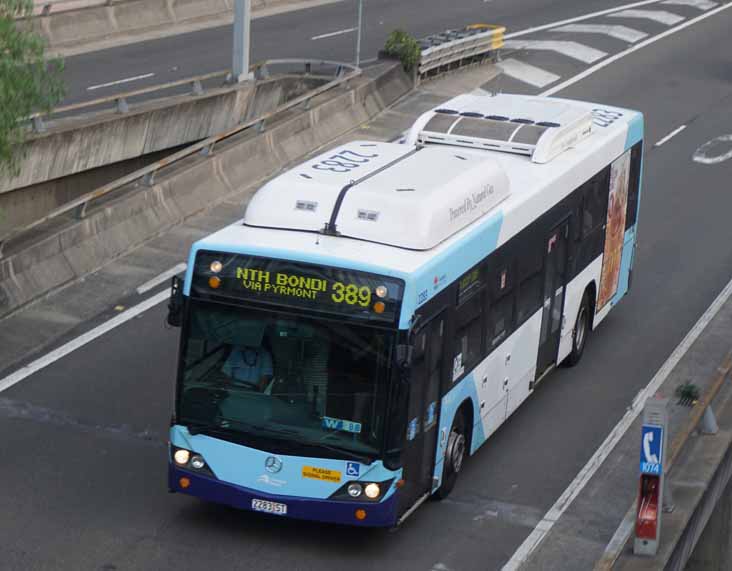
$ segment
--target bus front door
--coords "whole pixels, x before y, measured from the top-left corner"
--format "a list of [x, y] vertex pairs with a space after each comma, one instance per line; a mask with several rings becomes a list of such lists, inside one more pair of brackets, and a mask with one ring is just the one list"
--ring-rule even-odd
[[403, 478], [405, 482], [400, 491], [398, 512], [400, 516], [429, 496], [431, 492], [437, 442], [440, 381], [443, 368], [443, 349], [445, 333], [445, 321], [443, 313], [426, 323], [415, 337], [410, 383], [406, 440], [403, 455]]
[[537, 380], [550, 366], [555, 364], [559, 348], [561, 329], [561, 323], [567, 278], [567, 263], [569, 227], [569, 221], [567, 220], [554, 228], [550, 233], [545, 243], [545, 268], [543, 294], [543, 307], [536, 375]]

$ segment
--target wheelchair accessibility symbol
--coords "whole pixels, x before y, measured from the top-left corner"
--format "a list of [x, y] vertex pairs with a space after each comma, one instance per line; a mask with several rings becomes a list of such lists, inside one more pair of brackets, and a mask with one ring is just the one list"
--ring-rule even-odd
[[360, 473], [360, 464], [355, 462], [346, 462], [346, 477], [359, 477]]

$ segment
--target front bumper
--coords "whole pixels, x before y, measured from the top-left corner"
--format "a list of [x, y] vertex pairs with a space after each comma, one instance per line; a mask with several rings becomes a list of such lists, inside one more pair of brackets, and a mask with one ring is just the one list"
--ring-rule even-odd
[[[269, 494], [222, 481], [206, 476], [179, 469], [169, 463], [168, 482], [170, 491], [191, 495], [209, 501], [251, 511], [252, 499], [258, 499], [287, 504], [287, 517], [341, 524], [372, 527], [390, 527], [396, 525], [396, 493], [379, 503], [306, 498]], [[366, 510], [366, 518], [362, 520], [356, 519], [355, 512], [359, 509]], [[179, 481], [182, 476], [190, 481], [188, 488], [181, 488]]]

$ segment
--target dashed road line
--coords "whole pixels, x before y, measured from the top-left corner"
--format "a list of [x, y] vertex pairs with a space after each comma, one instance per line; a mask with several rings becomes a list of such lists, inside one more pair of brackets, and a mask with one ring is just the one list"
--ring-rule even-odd
[[518, 80], [538, 88], [542, 88], [560, 79], [560, 76], [547, 71], [535, 66], [525, 63], [515, 59], [509, 58], [497, 63], [496, 66], [502, 70], [504, 74]]
[[[639, 392], [629, 409], [573, 480], [547, 512], [540, 522], [518, 548], [502, 568], [502, 571], [518, 571], [550, 533], [554, 525], [562, 516], [581, 492], [641, 412], [647, 398], [655, 393], [679, 361], [728, 299], [732, 296], [732, 281], [730, 281], [676, 348], [646, 387]], [[732, 7], [732, 3], [723, 5], [630, 47], [622, 52], [614, 55], [554, 87], [542, 92], [542, 96], [552, 95], [576, 83], [609, 65], [636, 51], [687, 28], [716, 14]]]
[[519, 37], [536, 32], [550, 29], [567, 24], [578, 22], [611, 14], [622, 10], [658, 4], [661, 0], [643, 0], [638, 2], [622, 5], [607, 9], [551, 23], [533, 27], [503, 35], [507, 39]]
[[148, 73], [140, 75], [100, 84], [87, 87], [87, 91], [92, 91], [103, 88], [127, 83], [131, 82], [150, 78], [156, 75], [153, 73]]
[[358, 28], [352, 28], [344, 29], [315, 36], [311, 37], [311, 40], [318, 40], [345, 34], [354, 32]]
[[701, 15], [691, 19], [675, 27], [653, 36], [641, 42], [636, 44], [621, 52], [615, 54], [559, 84], [541, 93], [542, 96], [548, 96], [558, 92], [576, 83], [609, 65], [623, 58], [632, 53], [689, 27], [705, 19], [732, 7], [732, 2], [718, 7]]
[[607, 53], [574, 41], [554, 41], [532, 40], [505, 40], [504, 47], [510, 49], [517, 49], [540, 50], [553, 51], [582, 62], [590, 64], [606, 56]]
[[675, 25], [684, 20], [684, 17], [670, 12], [659, 10], [642, 10], [632, 9], [613, 13], [608, 15], [608, 17], [630, 18], [651, 20], [669, 26]]
[[710, 0], [665, 0], [660, 3], [666, 5], [676, 5], [689, 6], [697, 8], [704, 11], [711, 9], [717, 6], [719, 4]]
[[639, 30], [620, 25], [575, 24], [568, 25], [553, 29], [552, 31], [575, 33], [590, 33], [607, 35], [617, 39], [632, 43], [639, 41], [647, 37], [648, 34]]
[[683, 131], [686, 127], [686, 125], [682, 125], [661, 139], [656, 143], [655, 143], [654, 147], [659, 147], [667, 142], [676, 135]]
[[168, 299], [170, 294], [166, 289], [151, 297], [96, 327], [56, 349], [19, 369], [6, 377], [0, 380], [0, 393], [10, 388], [35, 373], [103, 335], [126, 322]]

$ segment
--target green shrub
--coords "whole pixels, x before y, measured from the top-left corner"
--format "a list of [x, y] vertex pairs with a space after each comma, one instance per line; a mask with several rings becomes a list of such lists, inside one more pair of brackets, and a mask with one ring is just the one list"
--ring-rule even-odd
[[397, 29], [390, 34], [385, 44], [384, 51], [389, 56], [397, 57], [401, 62], [405, 71], [410, 71], [416, 67], [420, 61], [421, 51], [419, 44], [416, 39], [406, 32], [402, 30]]

